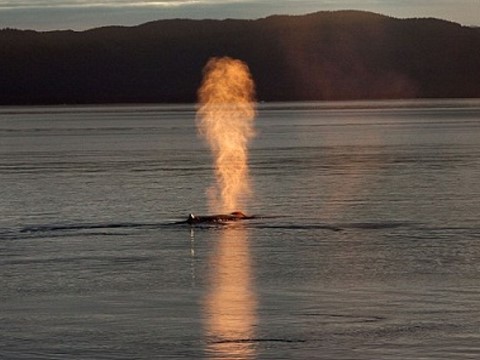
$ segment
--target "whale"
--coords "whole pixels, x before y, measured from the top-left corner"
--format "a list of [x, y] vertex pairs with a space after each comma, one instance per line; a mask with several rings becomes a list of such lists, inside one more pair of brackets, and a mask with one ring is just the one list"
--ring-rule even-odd
[[200, 216], [190, 213], [185, 223], [192, 225], [204, 223], [209, 223], [214, 224], [221, 223], [219, 224], [251, 219], [255, 217], [246, 215], [240, 211], [236, 211], [229, 214], [207, 215]]

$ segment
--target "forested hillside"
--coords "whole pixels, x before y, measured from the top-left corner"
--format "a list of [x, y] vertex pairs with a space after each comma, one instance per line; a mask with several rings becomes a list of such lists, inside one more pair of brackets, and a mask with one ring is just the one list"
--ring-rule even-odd
[[244, 60], [249, 65], [257, 86], [257, 99], [266, 101], [364, 99], [432, 97], [480, 97], [480, 30], [437, 19], [397, 19], [371, 13], [352, 11], [322, 12], [300, 16], [276, 16], [255, 20], [163, 20], [132, 27], [108, 27], [79, 32], [69, 31], [40, 32], [5, 29], [0, 31], [0, 104], [131, 103], [158, 102], [195, 102], [204, 64], [211, 56], [229, 56]]

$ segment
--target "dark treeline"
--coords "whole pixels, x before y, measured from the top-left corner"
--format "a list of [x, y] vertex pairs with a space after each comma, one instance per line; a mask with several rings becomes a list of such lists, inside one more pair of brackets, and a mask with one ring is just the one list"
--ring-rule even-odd
[[213, 56], [229, 56], [244, 60], [249, 66], [256, 82], [258, 99], [267, 101], [405, 98], [480, 97], [480, 29], [435, 19], [396, 19], [371, 13], [351, 11], [322, 12], [301, 16], [274, 16], [257, 20], [163, 20], [132, 27], [108, 27], [79, 32], [69, 31], [40, 32], [5, 29], [0, 31], [0, 104], [131, 103], [160, 102], [195, 102], [204, 64]]

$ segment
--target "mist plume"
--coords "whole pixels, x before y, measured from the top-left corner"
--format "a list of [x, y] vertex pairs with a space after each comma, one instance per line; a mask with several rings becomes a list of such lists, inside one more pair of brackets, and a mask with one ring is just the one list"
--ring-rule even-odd
[[247, 65], [242, 61], [226, 57], [210, 59], [203, 70], [203, 80], [198, 92], [199, 105], [196, 120], [199, 133], [208, 143], [213, 155], [216, 179], [216, 183], [207, 191], [209, 198], [211, 211], [229, 212], [238, 210], [246, 205], [246, 200], [251, 192], [248, 170], [248, 144], [255, 134], [253, 124], [255, 116], [254, 91], [254, 83]]

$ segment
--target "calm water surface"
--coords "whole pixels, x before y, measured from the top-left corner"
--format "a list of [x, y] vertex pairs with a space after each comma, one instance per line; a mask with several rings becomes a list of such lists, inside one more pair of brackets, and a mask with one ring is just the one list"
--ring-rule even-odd
[[175, 223], [191, 213], [207, 213], [206, 188], [214, 181], [210, 151], [195, 134], [195, 108], [189, 105], [112, 107], [44, 107], [0, 108], [0, 359], [475, 359], [480, 355], [480, 100], [440, 100], [432, 101], [260, 104], [256, 126], [258, 134], [250, 148], [250, 169], [255, 192], [247, 211], [260, 217], [238, 225], [193, 227]]

